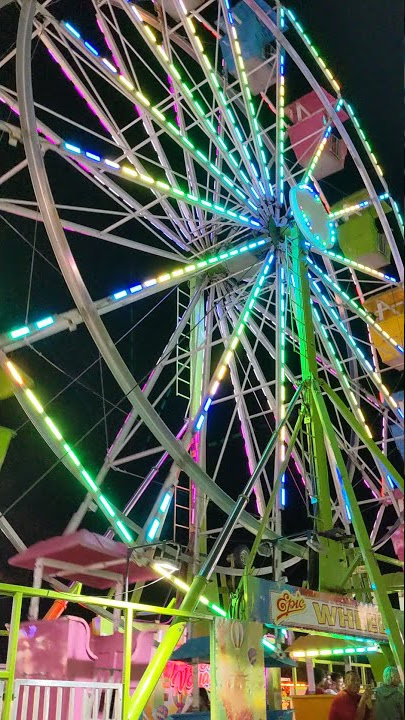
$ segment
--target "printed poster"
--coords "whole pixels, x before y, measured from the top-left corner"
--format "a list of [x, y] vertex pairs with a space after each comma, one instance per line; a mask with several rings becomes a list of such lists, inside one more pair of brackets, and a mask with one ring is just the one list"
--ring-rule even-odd
[[218, 618], [212, 623], [211, 636], [211, 720], [266, 720], [266, 700], [263, 644], [262, 646], [263, 628], [261, 623], [232, 620]]

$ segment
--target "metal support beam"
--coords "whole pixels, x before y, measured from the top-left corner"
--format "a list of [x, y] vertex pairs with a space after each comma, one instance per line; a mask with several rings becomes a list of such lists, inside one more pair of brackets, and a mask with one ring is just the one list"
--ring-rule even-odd
[[[220, 557], [236, 525], [239, 521], [243, 510], [247, 504], [256, 482], [273, 451], [280, 431], [287, 421], [301, 394], [302, 384], [296, 391], [287, 409], [285, 418], [278, 425], [270, 439], [253, 473], [239, 497], [227, 519], [221, 532], [198, 574], [194, 579], [189, 590], [183, 599], [178, 612], [185, 610], [190, 614], [194, 611], [200, 596], [214, 571]], [[162, 673], [164, 668], [183, 633], [186, 624], [183, 620], [178, 621], [174, 620], [143, 675], [131, 699], [129, 720], [138, 720], [141, 716], [148, 700]]]
[[23, 596], [21, 592], [17, 592], [13, 598], [12, 612], [9, 633], [9, 637], [6, 664], [6, 684], [4, 693], [1, 720], [10, 720], [12, 707], [14, 685], [15, 669], [17, 654], [20, 621], [21, 617], [22, 601]]
[[370, 581], [372, 590], [375, 594], [388, 637], [390, 646], [403, 682], [404, 678], [404, 642], [392, 607], [390, 602], [388, 593], [371, 544], [368, 531], [364, 522], [362, 514], [357, 502], [354, 490], [348, 476], [344, 460], [339, 447], [336, 436], [319, 383], [315, 381], [312, 385], [312, 393], [322, 425], [324, 435], [328, 440], [332, 448], [337, 465], [339, 469], [351, 512], [353, 525]]
[[[289, 245], [293, 278], [291, 306], [295, 316], [299, 341], [302, 380], [318, 380], [317, 352], [310, 299], [310, 291], [302, 239], [295, 224], [287, 233], [286, 241]], [[313, 470], [316, 489], [316, 508], [317, 512], [316, 525], [317, 529], [323, 531], [331, 529], [333, 525], [333, 519], [330, 495], [328, 462], [321, 423], [317, 408], [314, 402], [310, 387], [306, 393], [305, 401], [307, 406], [309, 422], [305, 424], [309, 435], [308, 440], [312, 444]], [[340, 586], [340, 575], [346, 571], [345, 555], [341, 546], [336, 543], [321, 537], [321, 544], [326, 552], [319, 555], [319, 590], [330, 590]]]
[[367, 436], [362, 426], [356, 419], [344, 404], [341, 399], [324, 381], [320, 380], [319, 384], [322, 389], [330, 399], [348, 424], [361, 439], [366, 447], [385, 468], [386, 470], [395, 481], [400, 489], [404, 492], [404, 479], [398, 471], [394, 467], [387, 457], [383, 453], [375, 442]]
[[304, 406], [301, 409], [288, 446], [286, 452], [285, 457], [278, 470], [278, 474], [275, 479], [270, 497], [267, 504], [265, 512], [261, 520], [261, 524], [251, 549], [249, 555], [244, 571], [243, 578], [239, 587], [240, 591], [244, 585], [244, 598], [245, 600], [244, 607], [247, 608], [247, 578], [253, 566], [253, 563], [263, 536], [263, 532], [268, 522], [278, 494], [281, 481], [287, 467], [301, 427], [306, 410]]

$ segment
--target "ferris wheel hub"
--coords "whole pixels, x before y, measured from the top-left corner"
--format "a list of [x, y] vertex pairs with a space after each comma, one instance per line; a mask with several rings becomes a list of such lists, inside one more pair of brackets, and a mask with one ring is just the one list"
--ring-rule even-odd
[[308, 185], [298, 185], [290, 190], [290, 200], [293, 216], [301, 233], [309, 244], [322, 249], [331, 249], [335, 244], [337, 239], [336, 228], [336, 223], [331, 220], [324, 206], [318, 193]]

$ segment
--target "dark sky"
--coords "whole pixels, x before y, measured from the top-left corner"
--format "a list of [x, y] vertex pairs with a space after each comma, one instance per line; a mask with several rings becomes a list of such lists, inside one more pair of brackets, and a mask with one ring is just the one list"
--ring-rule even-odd
[[[295, 11], [317, 47], [328, 61], [341, 84], [344, 97], [353, 103], [383, 168], [394, 197], [401, 203], [403, 198], [402, 159], [403, 7], [401, 2], [380, 3], [375, 0], [348, 0], [343, 3], [330, 0], [298, 0], [288, 5]], [[63, 467], [57, 467], [22, 501], [9, 511], [8, 516], [27, 543], [61, 532], [83, 494]], [[3, 468], [0, 486], [0, 508], [4, 510], [37, 478], [51, 466], [53, 457], [31, 427], [24, 424], [24, 417], [14, 402], [8, 401], [2, 407], [2, 424], [20, 429]], [[1, 221], [0, 282], [6, 299], [0, 311], [1, 331], [23, 322], [31, 256], [30, 248], [7, 226]], [[154, 269], [153, 261], [143, 259], [140, 273], [138, 259], [119, 249], [104, 247], [102, 259], [97, 257], [97, 242], [85, 246], [76, 239], [72, 240], [75, 252], [91, 281], [93, 297], [100, 297], [127, 285], [135, 275], [148, 276]], [[101, 392], [101, 381], [105, 382], [108, 399], [115, 403], [120, 400], [120, 392], [96, 367], [81, 380], [93, 389], [93, 393], [75, 385], [52, 405], [52, 414], [61, 419], [69, 435], [76, 441], [103, 417], [103, 403], [94, 394]], [[74, 378], [98, 355], [82, 327], [76, 334], [73, 345], [69, 334], [63, 334], [56, 340], [45, 341], [36, 348]], [[122, 347], [124, 355], [138, 381], [147, 373], [162, 347], [162, 340], [152, 317], [138, 328], [135, 342], [132, 334]], [[71, 307], [72, 303], [57, 274], [39, 260], [35, 266], [31, 303], [42, 316], [57, 309]], [[15, 356], [38, 379], [42, 393], [44, 386], [42, 379], [46, 375], [46, 395], [50, 397], [60, 391], [68, 380], [33, 353], [21, 352]], [[86, 464], [95, 468], [100, 464], [106, 446], [103, 422], [78, 449], [85, 449]], [[107, 325], [116, 338], [141, 317], [138, 308], [133, 308], [106, 320]], [[57, 10], [59, 16], [85, 25], [90, 17], [81, 3], [69, 3], [59, 2]], [[116, 475], [106, 483], [107, 491], [113, 490], [117, 504], [130, 493], [128, 477]], [[8, 8], [10, 23], [4, 25], [6, 36], [1, 46], [6, 49], [12, 41], [16, 15], [15, 8]], [[160, 324], [163, 328], [174, 312], [173, 293], [160, 311]], [[38, 227], [36, 240], [40, 249], [52, 261], [52, 254], [42, 228]], [[124, 414], [117, 409], [109, 419], [107, 431], [110, 441]], [[32, 225], [7, 216], [19, 231], [33, 239]], [[93, 514], [88, 521], [88, 527], [104, 531], [103, 521]], [[68, 183], [60, 178], [54, 193], [69, 193]], [[1, 553], [4, 559], [11, 553], [11, 547], [0, 539]], [[222, 429], [213, 422], [212, 444]], [[329, 180], [343, 193], [338, 175]], [[153, 302], [146, 302], [143, 307], [153, 310]], [[171, 396], [171, 412], [176, 406], [176, 400]], [[45, 81], [53, 83], [52, 74]]]

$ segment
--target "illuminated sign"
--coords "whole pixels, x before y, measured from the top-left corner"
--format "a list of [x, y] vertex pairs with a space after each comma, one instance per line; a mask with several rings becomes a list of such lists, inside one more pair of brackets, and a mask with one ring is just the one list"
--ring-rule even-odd
[[377, 606], [358, 602], [349, 597], [318, 592], [303, 588], [299, 588], [279, 583], [270, 582], [260, 578], [249, 578], [249, 596], [251, 600], [250, 614], [251, 620], [257, 620], [275, 626], [287, 627], [305, 630], [312, 630], [324, 633], [363, 638], [387, 642], [387, 637], [379, 610]]

